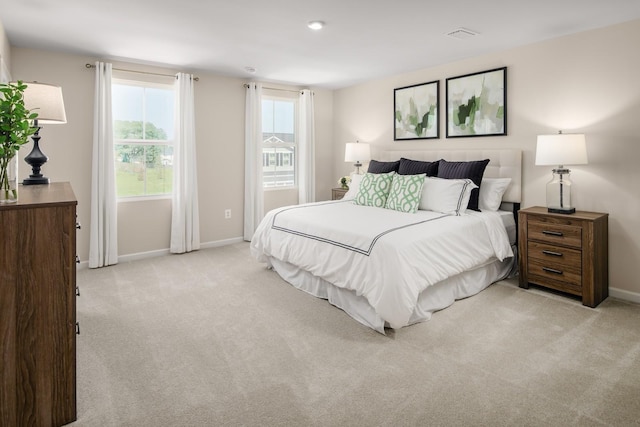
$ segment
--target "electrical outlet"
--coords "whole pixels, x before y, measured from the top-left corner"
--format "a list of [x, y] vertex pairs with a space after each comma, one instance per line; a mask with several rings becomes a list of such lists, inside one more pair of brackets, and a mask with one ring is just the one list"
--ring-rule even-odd
[[231, 217], [231, 209], [227, 209], [224, 211], [224, 215], [225, 219], [230, 219]]

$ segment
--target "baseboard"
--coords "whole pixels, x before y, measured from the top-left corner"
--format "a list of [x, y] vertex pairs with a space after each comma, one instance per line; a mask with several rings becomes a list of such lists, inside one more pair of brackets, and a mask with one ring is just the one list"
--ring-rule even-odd
[[240, 243], [244, 241], [243, 237], [235, 237], [237, 238], [233, 238], [215, 241], [205, 243], [201, 244], [201, 249], [205, 249], [210, 248], [225, 246], [233, 244]]
[[[123, 255], [118, 256], [118, 263], [130, 262], [145, 259], [169, 255], [171, 251], [168, 249], [161, 249], [152, 251]], [[227, 239], [203, 243], [200, 245], [200, 249], [204, 249], [220, 247], [243, 242], [243, 237], [237, 237], [235, 238]], [[76, 268], [80, 269], [84, 269], [88, 268], [88, 261], [81, 261]]]
[[640, 304], [640, 293], [628, 291], [620, 289], [614, 288], [609, 288], [609, 296], [623, 300]]

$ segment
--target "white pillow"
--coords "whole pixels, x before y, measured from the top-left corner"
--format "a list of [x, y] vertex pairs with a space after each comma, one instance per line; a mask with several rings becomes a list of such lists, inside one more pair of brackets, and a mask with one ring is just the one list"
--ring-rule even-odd
[[351, 181], [349, 184], [349, 189], [345, 194], [343, 197], [343, 201], [344, 200], [354, 199], [359, 190], [360, 184], [364, 175], [360, 174], [355, 174], [351, 175]]
[[481, 211], [497, 211], [499, 208], [504, 194], [511, 181], [511, 178], [482, 178], [479, 194], [479, 201], [478, 206]]
[[457, 216], [464, 215], [467, 207], [472, 190], [477, 187], [471, 179], [446, 179], [434, 177], [426, 177], [424, 183], [420, 202], [419, 209], [424, 210], [429, 210]]

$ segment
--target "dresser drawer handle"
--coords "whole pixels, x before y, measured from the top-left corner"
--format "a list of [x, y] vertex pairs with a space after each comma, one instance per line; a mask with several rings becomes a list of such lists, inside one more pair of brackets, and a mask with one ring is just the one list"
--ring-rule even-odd
[[561, 253], [547, 250], [543, 250], [542, 252], [543, 254], [557, 257], [561, 257], [564, 255]]
[[76, 322], [76, 334], [79, 335], [80, 335], [80, 331], [79, 322]]
[[81, 262], [79, 257], [77, 254], [75, 258], [77, 264], [81, 264], [79, 263]]
[[76, 286], [76, 296], [80, 296], [80, 291], [78, 286]]
[[550, 273], [561, 275], [563, 274], [563, 271], [546, 267], [542, 267], [543, 271]]
[[563, 233], [561, 232], [553, 231], [543, 230], [542, 233], [546, 235], [549, 235], [558, 237], [562, 237], [563, 235]]

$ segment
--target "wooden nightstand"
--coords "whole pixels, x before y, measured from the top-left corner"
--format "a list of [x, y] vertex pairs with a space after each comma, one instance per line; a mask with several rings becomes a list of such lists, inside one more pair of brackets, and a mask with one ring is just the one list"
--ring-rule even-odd
[[602, 213], [578, 211], [570, 215], [549, 213], [545, 207], [532, 207], [519, 211], [519, 244], [519, 286], [528, 289], [529, 283], [580, 296], [584, 306], [595, 307], [608, 296], [608, 214]]
[[338, 200], [342, 199], [348, 190], [349, 189], [339, 188], [333, 188], [332, 191], [332, 200]]

